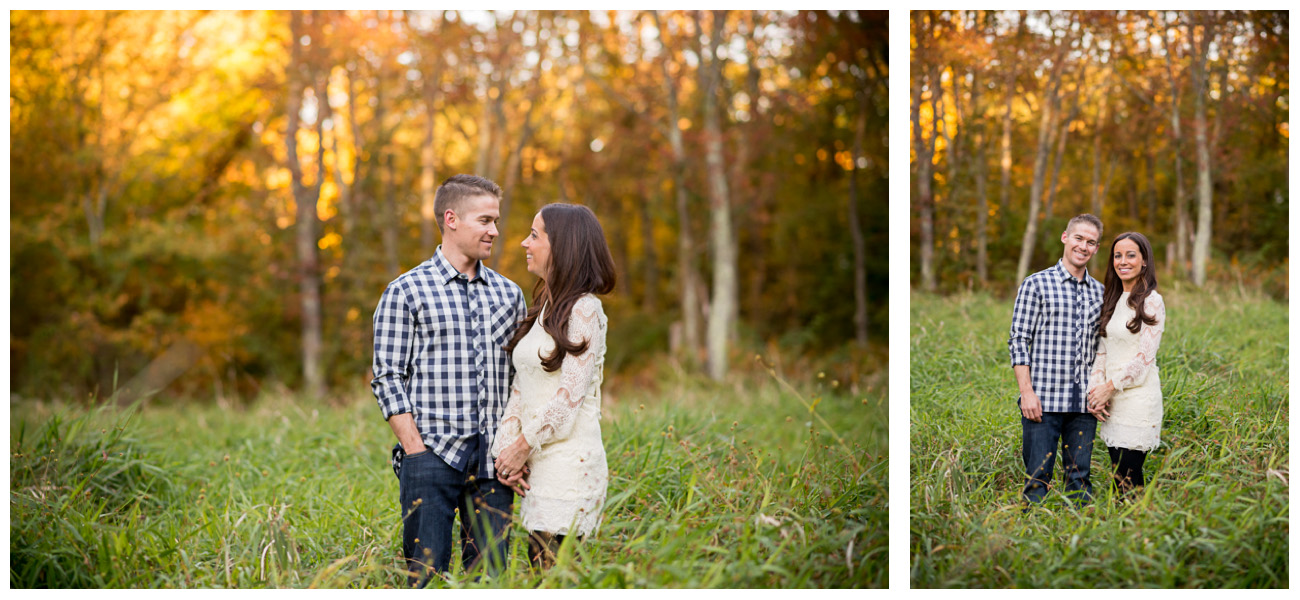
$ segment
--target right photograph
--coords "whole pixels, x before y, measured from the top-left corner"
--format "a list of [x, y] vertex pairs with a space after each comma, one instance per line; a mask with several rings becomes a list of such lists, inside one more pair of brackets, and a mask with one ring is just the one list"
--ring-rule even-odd
[[910, 12], [911, 231], [910, 236], [910, 576], [912, 588], [1275, 588], [1289, 585], [1288, 178], [1289, 108], [1289, 24], [1287, 11], [964, 11]]

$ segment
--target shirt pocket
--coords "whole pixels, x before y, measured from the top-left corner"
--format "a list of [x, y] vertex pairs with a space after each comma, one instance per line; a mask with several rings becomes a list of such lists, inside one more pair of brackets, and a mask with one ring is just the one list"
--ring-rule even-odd
[[514, 305], [502, 305], [492, 309], [488, 322], [489, 338], [493, 347], [499, 349], [508, 344], [515, 331], [519, 317]]

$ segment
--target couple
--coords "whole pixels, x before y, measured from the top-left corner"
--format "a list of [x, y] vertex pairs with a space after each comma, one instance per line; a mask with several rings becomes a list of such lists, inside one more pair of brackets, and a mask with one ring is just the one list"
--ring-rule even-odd
[[1123, 495], [1145, 484], [1142, 467], [1148, 452], [1158, 447], [1163, 405], [1155, 356], [1165, 327], [1165, 305], [1158, 291], [1151, 246], [1142, 233], [1122, 233], [1112, 242], [1104, 287], [1088, 274], [1086, 266], [1099, 247], [1103, 224], [1097, 217], [1087, 213], [1072, 218], [1061, 238], [1064, 245], [1063, 257], [1055, 266], [1031, 275], [1020, 286], [1014, 306], [1009, 341], [1010, 357], [1019, 389], [1024, 461], [1027, 481], [1022, 493], [1030, 504], [1041, 502], [1048, 493], [1059, 439], [1066, 493], [1083, 502], [1091, 501], [1090, 463], [1095, 435], [1100, 434], [1112, 461], [1114, 484]]
[[522, 496], [520, 521], [529, 532], [529, 556], [535, 566], [549, 566], [565, 535], [586, 536], [599, 525], [606, 492], [607, 470], [599, 423], [607, 321], [597, 294], [608, 294], [615, 285], [614, 263], [600, 224], [589, 208], [564, 203], [542, 207], [523, 242], [528, 271], [539, 278], [529, 310], [519, 286], [484, 265], [497, 237], [501, 190], [494, 182], [478, 176], [456, 175], [444, 181], [435, 194], [435, 211], [443, 242], [432, 258], [394, 280], [383, 293], [374, 316], [373, 391], [384, 416], [400, 443], [393, 449], [393, 466], [399, 481], [404, 551], [412, 587], [426, 586], [432, 572], [446, 573], [451, 557], [453, 519], [460, 513], [462, 563], [468, 572], [486, 557], [488, 573], [499, 574], [506, 561], [514, 495]]

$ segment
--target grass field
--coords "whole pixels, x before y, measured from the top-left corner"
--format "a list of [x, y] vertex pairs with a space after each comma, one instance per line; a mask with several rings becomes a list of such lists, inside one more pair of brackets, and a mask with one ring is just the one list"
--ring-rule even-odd
[[1147, 460], [1148, 485], [1140, 499], [1124, 504], [1112, 496], [1106, 474], [1110, 464], [1104, 445], [1098, 439], [1092, 461], [1095, 503], [1078, 509], [1053, 491], [1046, 505], [1022, 515], [1019, 493], [1024, 481], [1017, 393], [1006, 346], [1013, 300], [971, 294], [944, 298], [913, 293], [911, 300], [911, 505], [910, 570], [913, 587], [1286, 587], [1288, 583], [1288, 442], [1287, 305], [1238, 291], [1204, 292], [1162, 287], [1169, 319], [1158, 356], [1165, 408], [1162, 444]]
[[[180, 403], [133, 412], [25, 403], [11, 406], [10, 457], [11, 497], [11, 587], [402, 587], [397, 481], [387, 461], [393, 437], [368, 391], [358, 391], [355, 401], [338, 407], [306, 404], [284, 394], [239, 409]], [[521, 529], [512, 536], [511, 566], [501, 580], [482, 582], [456, 568], [444, 587], [887, 587], [887, 404], [883, 381], [851, 393], [829, 377], [805, 375], [796, 390], [756, 368], [723, 386], [666, 374], [656, 386], [607, 386], [603, 427], [611, 478], [605, 521], [598, 535], [563, 549], [556, 567], [545, 573], [529, 571]]]

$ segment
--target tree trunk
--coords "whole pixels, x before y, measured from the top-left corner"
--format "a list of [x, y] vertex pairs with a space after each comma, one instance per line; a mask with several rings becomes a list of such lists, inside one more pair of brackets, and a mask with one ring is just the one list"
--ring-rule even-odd
[[[722, 60], [716, 55], [727, 11], [713, 11], [713, 29], [709, 40], [710, 50], [709, 59], [701, 64], [700, 89], [704, 99], [704, 142], [710, 201], [711, 245], [713, 252], [713, 282], [708, 331], [708, 365], [710, 377], [716, 381], [724, 379], [728, 369], [727, 358], [730, 321], [737, 298], [736, 248], [734, 244], [730, 212], [728, 184], [724, 164], [723, 141], [718, 103], [718, 95], [722, 72]], [[697, 33], [702, 33], [698, 11], [695, 15]]]
[[[381, 180], [382, 185], [381, 198], [380, 202], [376, 203], [376, 209], [379, 213], [381, 236], [384, 252], [385, 266], [389, 275], [394, 278], [402, 272], [398, 247], [401, 216], [397, 209], [394, 187], [394, 157], [391, 150], [385, 149], [381, 150], [382, 170]], [[386, 146], [387, 140], [383, 140]]]
[[425, 129], [425, 142], [421, 149], [421, 242], [422, 254], [426, 257], [431, 257], [435, 254], [438, 239], [436, 210], [435, 205], [437, 183], [436, 174], [435, 131], [435, 99], [432, 82], [426, 82], [425, 109], [426, 116]]
[[1147, 181], [1146, 189], [1148, 205], [1145, 226], [1148, 231], [1154, 232], [1158, 207], [1158, 192], [1156, 186], [1156, 179], [1155, 174], [1156, 166], [1153, 148], [1148, 148], [1148, 152], [1144, 156], [1144, 160], [1146, 169]]
[[1140, 220], [1139, 207], [1140, 201], [1138, 190], [1140, 184], [1140, 180], [1137, 174], [1131, 172], [1127, 175], [1129, 180], [1128, 195], [1129, 220], [1136, 224]]
[[[531, 118], [539, 102], [539, 98], [535, 95], [529, 99], [529, 107], [524, 115], [524, 123], [505, 166], [504, 179], [502, 186], [502, 196], [499, 209], [499, 220], [501, 229], [508, 226], [507, 218], [513, 203], [513, 197], [521, 169], [522, 157], [522, 152], [528, 145], [534, 132], [535, 126]], [[496, 270], [503, 252], [495, 252], [491, 259], [491, 267]]]
[[1075, 89], [1072, 95], [1071, 107], [1068, 115], [1062, 118], [1059, 111], [1057, 120], [1058, 142], [1053, 166], [1048, 185], [1047, 198], [1044, 204], [1044, 212], [1046, 219], [1052, 219], [1054, 202], [1059, 182], [1059, 176], [1064, 156], [1068, 146], [1069, 131], [1070, 125], [1079, 113], [1079, 99], [1081, 91], [1086, 80], [1087, 70], [1087, 59], [1083, 58], [1080, 63], [1080, 71]]
[[1054, 202], [1059, 181], [1059, 175], [1068, 142], [1068, 135], [1069, 119], [1061, 119], [1057, 134], [1058, 142], [1054, 155], [1053, 166], [1049, 178], [1044, 205], [1044, 214], [1046, 219], [1052, 219]]
[[[683, 356], [688, 366], [693, 366], [697, 361], [700, 344], [700, 301], [695, 283], [698, 278], [694, 264], [694, 245], [686, 184], [686, 156], [679, 121], [678, 81], [669, 68], [669, 62], [666, 57], [661, 63], [667, 100], [667, 124], [666, 131], [672, 154], [672, 169], [676, 210], [679, 226], [677, 256], [677, 273], [681, 297], [684, 351]], [[656, 10], [652, 14], [658, 31], [665, 32]]]
[[1059, 108], [1059, 88], [1065, 51], [1069, 44], [1064, 35], [1055, 58], [1053, 72], [1043, 96], [1037, 149], [1035, 159], [1033, 180], [1030, 193], [1028, 214], [1015, 281], [1023, 281], [1027, 275], [1036, 240], [1040, 202], [1044, 188], [1047, 163], [1056, 129], [1054, 116]]
[[866, 86], [864, 80], [857, 95], [857, 111], [849, 178], [848, 214], [854, 259], [854, 289], [855, 305], [854, 318], [856, 343], [861, 348], [866, 348], [868, 341], [868, 312], [866, 276], [866, 261], [865, 242], [858, 212], [858, 184], [859, 158], [863, 156], [863, 143], [865, 136], [867, 109]]
[[[1205, 23], [1199, 46], [1194, 47], [1193, 73], [1195, 104], [1195, 139], [1197, 158], [1197, 198], [1198, 202], [1197, 227], [1192, 256], [1194, 285], [1205, 286], [1207, 279], [1207, 269], [1212, 231], [1211, 221], [1213, 215], [1212, 192], [1212, 177], [1210, 161], [1208, 131], [1205, 108], [1205, 97], [1208, 93], [1206, 66], [1208, 48], [1214, 36], [1214, 22]], [[1195, 20], [1200, 23], [1204, 18], [1204, 13], [1197, 11]], [[1191, 43], [1196, 44], [1194, 30]]]
[[642, 312], [649, 314], [655, 314], [658, 307], [659, 264], [654, 241], [654, 221], [651, 209], [651, 196], [646, 193], [645, 186], [642, 179], [638, 184], [640, 191], [638, 203], [643, 249], [642, 253], [643, 261], [643, 281]]
[[[1097, 122], [1095, 126], [1092, 157], [1092, 178], [1090, 206], [1091, 213], [1101, 219], [1102, 217], [1103, 198], [1105, 187], [1101, 179], [1101, 151], [1103, 132], [1107, 123], [1108, 111], [1109, 86], [1103, 85], [1100, 96], [1100, 103]], [[1106, 80], [1109, 82], [1109, 73]]]
[[492, 123], [493, 117], [493, 107], [485, 104], [482, 108], [482, 115], [478, 122], [478, 156], [476, 161], [474, 174], [487, 178], [492, 180], [492, 173], [490, 173], [490, 152], [493, 145]]
[[[320, 286], [316, 205], [324, 172], [324, 144], [318, 143], [317, 174], [315, 184], [309, 187], [304, 184], [302, 167], [298, 157], [297, 136], [299, 129], [299, 117], [305, 80], [316, 79], [313, 65], [304, 63], [300, 41], [304, 33], [302, 15], [297, 11], [291, 11], [290, 61], [286, 78], [289, 84], [287, 111], [287, 130], [285, 138], [287, 162], [292, 176], [292, 188], [296, 206], [296, 242], [301, 309], [301, 347], [303, 359], [304, 392], [316, 399], [324, 395], [324, 381], [320, 361], [322, 346]], [[326, 91], [325, 78], [318, 78], [315, 89], [317, 101], [323, 101]], [[322, 117], [318, 114], [316, 121], [316, 134], [320, 136]], [[312, 36], [318, 45], [323, 42], [319, 36]]]
[[961, 93], [959, 79], [955, 76], [958, 67], [952, 64], [951, 69], [955, 75], [951, 78], [952, 93], [950, 95], [953, 104], [952, 135], [948, 133], [949, 123], [946, 117], [941, 78], [938, 84], [940, 93], [932, 97], [932, 110], [935, 115], [936, 140], [940, 134], [945, 139], [945, 160], [947, 168], [946, 179], [947, 195], [945, 200], [948, 206], [956, 208], [958, 206], [957, 199], [961, 190], [960, 179], [962, 162], [962, 126], [966, 119], [962, 112], [960, 100]]
[[988, 282], [988, 254], [987, 250], [988, 234], [988, 214], [989, 210], [987, 192], [988, 167], [987, 162], [987, 122], [982, 116], [984, 112], [980, 100], [980, 71], [977, 67], [973, 72], [971, 102], [976, 122], [973, 129], [974, 139], [973, 175], [975, 180], [977, 205], [976, 212], [976, 262], [977, 280], [981, 288], [986, 287]]
[[1181, 86], [1174, 72], [1174, 54], [1176, 48], [1171, 37], [1166, 30], [1165, 41], [1166, 70], [1171, 89], [1170, 112], [1172, 131], [1171, 153], [1173, 158], [1175, 177], [1175, 194], [1174, 198], [1175, 210], [1174, 225], [1175, 233], [1174, 256], [1179, 273], [1190, 275], [1189, 249], [1190, 226], [1183, 172], [1183, 160], [1181, 148], [1182, 141], [1180, 92]]
[[[1012, 148], [1013, 118], [1013, 102], [1016, 96], [1016, 81], [1019, 59], [1017, 50], [1013, 47], [1009, 54], [1010, 67], [1005, 69], [1004, 80], [1005, 110], [1003, 114], [1000, 163], [1001, 173], [1001, 181], [999, 205], [1000, 213], [1004, 220], [1010, 212], [1010, 200], [1012, 188], [1012, 167], [1013, 161]], [[1019, 18], [1016, 37], [1017, 45], [1023, 37], [1026, 30], [1026, 18], [1025, 11], [1018, 11]]]
[[[927, 82], [932, 95], [941, 93], [935, 68], [931, 68], [925, 76], [919, 75], [922, 65], [927, 64], [929, 58], [922, 40], [929, 40], [931, 28], [927, 27], [915, 34], [918, 44], [914, 57], [913, 69], [919, 73], [912, 78], [911, 101], [911, 116], [913, 131], [913, 142], [916, 154], [917, 172], [917, 196], [919, 207], [921, 279], [922, 289], [928, 293], [937, 290], [934, 269], [933, 178], [933, 138], [927, 144], [920, 118], [920, 107], [922, 103], [923, 84]], [[931, 15], [923, 16], [919, 12], [912, 23], [923, 21], [930, 24]]]
[[[748, 98], [749, 117], [744, 123], [734, 123], [735, 153], [731, 163], [730, 183], [738, 198], [745, 198], [750, 209], [734, 215], [732, 242], [735, 247], [732, 255], [738, 257], [743, 238], [747, 238], [746, 255], [752, 266], [756, 248], [762, 246], [761, 239], [762, 231], [758, 229], [755, 217], [759, 202], [752, 178], [750, 152], [754, 144], [753, 135], [758, 119], [758, 104], [761, 97], [759, 58], [760, 45], [755, 36], [762, 22], [762, 11], [749, 11], [748, 26], [745, 35], [746, 62], [747, 66], [744, 90]], [[738, 341], [742, 296], [739, 292], [740, 277], [738, 272], [735, 286], [736, 301], [733, 305], [733, 313], [727, 318], [730, 325], [728, 336], [733, 342]], [[749, 296], [750, 306], [745, 308], [747, 312], [754, 310], [758, 303], [758, 296]], [[724, 96], [724, 106], [732, 104], [731, 96]], [[751, 314], [751, 322], [758, 322], [755, 315]]]

